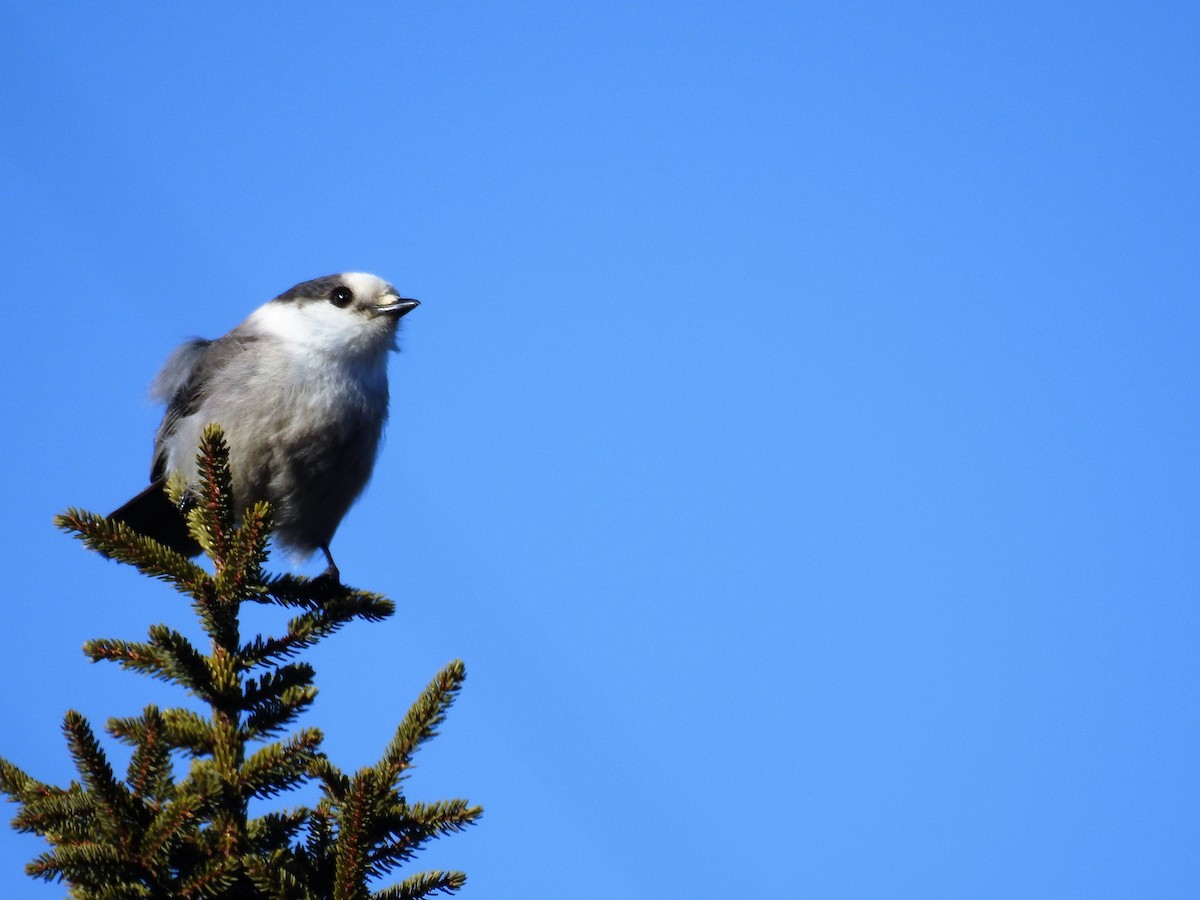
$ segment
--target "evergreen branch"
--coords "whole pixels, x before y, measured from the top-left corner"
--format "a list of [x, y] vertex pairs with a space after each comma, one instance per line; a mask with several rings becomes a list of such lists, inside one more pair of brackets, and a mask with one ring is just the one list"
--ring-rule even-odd
[[31, 877], [50, 882], [62, 882], [67, 875], [59, 864], [54, 851], [39, 854], [34, 860], [25, 865], [25, 873]]
[[152, 898], [163, 895], [160, 893], [156, 895], [154, 889], [146, 885], [136, 884], [119, 883], [112, 885], [108, 885], [92, 888], [85, 893], [75, 892], [75, 896], [80, 900], [131, 900], [131, 898]]
[[[482, 813], [462, 800], [408, 805], [398, 786], [420, 744], [436, 734], [464, 679], [462, 662], [451, 663], [428, 685], [397, 729], [381, 761], [349, 778], [320, 752], [321, 732], [313, 727], [247, 755], [251, 742], [282, 730], [313, 703], [316, 693], [312, 666], [290, 658], [356, 619], [379, 621], [393, 614], [396, 606], [385, 597], [322, 579], [264, 575], [272, 512], [264, 502], [243, 511], [236, 528], [229, 451], [219, 427], [206, 428], [197, 458], [200, 484], [189, 487], [177, 476], [167, 484], [172, 503], [189, 506], [188, 529], [215, 563], [215, 576], [123, 524], [71, 508], [56, 522], [104, 556], [125, 562], [187, 594], [213, 647], [207, 656], [165, 624], [151, 627], [147, 641], [95, 640], [85, 646], [87, 654], [183, 687], [209, 705], [208, 716], [187, 709], [146, 706], [140, 716], [109, 719], [108, 733], [133, 748], [124, 782], [118, 780], [87, 720], [69, 712], [63, 726], [82, 781], [62, 789], [44, 784], [0, 758], [0, 790], [21, 806], [13, 826], [45, 836], [52, 849], [26, 867], [38, 879], [66, 882], [76, 900], [175, 900], [271, 898], [275, 900], [391, 900], [457, 891], [466, 878], [459, 872], [426, 872], [372, 895], [369, 881], [408, 860], [430, 840], [469, 827]], [[282, 637], [240, 639], [240, 609], [245, 600], [297, 610]], [[319, 779], [324, 793], [315, 806], [248, 818], [248, 801], [288, 790], [308, 779]], [[194, 757], [187, 776], [177, 783], [172, 764], [174, 750]], [[258, 678], [243, 677], [257, 667]]]
[[243, 688], [242, 709], [250, 711], [243, 725], [243, 732], [250, 738], [268, 735], [288, 724], [315, 701], [317, 690], [312, 684], [314, 673], [310, 664], [303, 663], [285, 665], [256, 679], [246, 679]]
[[297, 857], [307, 871], [310, 885], [315, 892], [320, 887], [322, 896], [327, 898], [332, 890], [334, 846], [337, 837], [336, 828], [336, 816], [328, 798], [322, 798], [311, 812], [307, 825], [307, 833], [304, 845], [297, 850]]
[[348, 591], [332, 598], [328, 604], [305, 612], [289, 621], [286, 632], [282, 637], [266, 638], [259, 637], [242, 647], [239, 656], [247, 668], [264, 665], [290, 657], [334, 633], [356, 617], [374, 621], [392, 613], [394, 607], [389, 600], [364, 592]]
[[287, 691], [299, 687], [311, 687], [314, 675], [313, 667], [307, 663], [293, 663], [282, 666], [255, 679], [246, 679], [243, 688], [243, 709], [252, 710], [260, 704], [272, 700], [279, 700]]
[[324, 756], [318, 756], [310, 765], [309, 772], [311, 776], [318, 779], [322, 782], [326, 795], [333, 804], [340, 805], [346, 803], [346, 796], [351, 784], [350, 778]]
[[216, 739], [215, 730], [211, 722], [193, 711], [179, 708], [165, 710], [163, 717], [165, 732], [168, 740], [174, 748], [186, 751], [193, 756], [213, 753]]
[[30, 803], [49, 796], [58, 796], [65, 792], [61, 789], [50, 786], [30, 776], [22, 769], [4, 758], [0, 757], [0, 791], [6, 794], [11, 802]]
[[87, 720], [78, 712], [71, 710], [64, 717], [63, 730], [67, 738], [68, 746], [77, 768], [94, 802], [98, 803], [98, 812], [102, 813], [106, 832], [111, 831], [110, 835], [125, 838], [129, 824], [130, 797], [126, 789], [116, 779], [105, 754]]
[[256, 600], [261, 603], [272, 603], [283, 606], [307, 609], [351, 606], [354, 610], [350, 615], [362, 617], [370, 621], [378, 621], [393, 614], [395, 607], [392, 601], [380, 594], [356, 589], [322, 578], [310, 579], [289, 574], [269, 576], [264, 582], [264, 592]]
[[258, 593], [263, 579], [262, 567], [268, 556], [267, 545], [271, 527], [271, 515], [269, 503], [261, 501], [243, 512], [242, 525], [233, 533], [229, 548], [228, 557], [218, 571], [216, 579], [217, 595], [228, 600], [240, 600], [252, 593]]
[[113, 845], [96, 841], [82, 841], [70, 843], [59, 843], [53, 851], [41, 854], [26, 866], [26, 871], [30, 876], [47, 881], [59, 881], [66, 880], [72, 884], [95, 885], [102, 882], [100, 873], [107, 872], [109, 881], [119, 874], [132, 881], [137, 880], [137, 873], [131, 872], [122, 854]]
[[83, 651], [93, 662], [106, 661], [116, 662], [125, 668], [151, 675], [156, 679], [169, 682], [178, 680], [173, 676], [171, 661], [166, 653], [150, 644], [116, 639], [93, 639], [84, 643]]
[[[148, 729], [144, 711], [142, 715], [126, 717], [111, 717], [106, 724], [106, 731], [126, 745], [136, 747], [148, 739]], [[165, 723], [165, 716], [172, 711], [159, 712], [157, 707], [147, 706], [147, 710], [154, 709], [157, 714], [161, 723]]]
[[247, 669], [256, 667], [276, 664], [285, 659], [293, 657], [308, 645], [296, 639], [289, 633], [280, 638], [265, 638], [259, 635], [242, 647], [238, 657]]
[[261, 701], [255, 710], [248, 714], [242, 726], [242, 731], [247, 739], [255, 739], [273, 736], [292, 723], [302, 713], [316, 701], [317, 689], [313, 686], [288, 688], [278, 700], [268, 699]]
[[229, 805], [231, 800], [240, 803], [240, 797], [234, 795], [229, 784], [211, 758], [202, 757], [193, 762], [187, 778], [179, 788], [180, 793], [186, 792], [197, 797], [205, 810], [214, 811]]
[[195, 587], [209, 578], [205, 571], [187, 558], [150, 537], [137, 533], [124, 523], [83, 510], [69, 508], [66, 512], [55, 517], [56, 527], [80, 539], [86, 546], [107, 558], [134, 566], [142, 573], [170, 584], [181, 593], [192, 593]]
[[466, 881], [465, 873], [458, 871], [435, 871], [414, 874], [397, 885], [371, 893], [371, 900], [418, 900], [438, 893], [451, 894], [461, 889]]
[[[241, 598], [236, 596], [223, 596], [219, 592], [215, 578], [204, 585], [196, 592], [193, 606], [205, 632], [215, 644], [234, 654], [239, 642], [239, 615]], [[218, 575], [224, 568], [218, 564]]]
[[[166, 804], [156, 812], [140, 838], [139, 855], [146, 865], [150, 865], [171, 846], [183, 843], [197, 829], [199, 816], [203, 805], [200, 796], [184, 793], [175, 801]], [[164, 868], [161, 860], [154, 868]]]
[[182, 634], [164, 625], [153, 625], [149, 630], [150, 644], [164, 654], [170, 665], [170, 677], [201, 699], [210, 700], [220, 693], [217, 677], [208, 659]]
[[59, 841], [53, 852], [41, 855], [26, 866], [26, 874], [48, 881], [67, 881], [71, 886], [71, 897], [94, 898], [171, 897], [173, 893], [164, 891], [154, 871], [112, 844], [85, 839], [71, 842]]
[[466, 800], [452, 800], [431, 804], [396, 804], [390, 814], [379, 821], [380, 831], [393, 836], [388, 840], [381, 840], [371, 854], [371, 862], [379, 871], [387, 871], [413, 858], [429, 841], [448, 834], [464, 831], [482, 815], [481, 807], [468, 807]]
[[221, 736], [219, 729], [222, 715], [235, 724], [241, 709], [242, 686], [240, 676], [241, 666], [237, 658], [236, 650], [230, 650], [215, 640], [212, 652], [205, 661], [212, 679], [213, 694], [211, 703], [218, 715], [214, 715], [214, 725], [218, 725], [217, 738]]
[[292, 810], [277, 812], [271, 812], [251, 820], [248, 824], [248, 837], [252, 845], [264, 852], [287, 847], [302, 831], [312, 816], [312, 811], [305, 807], [299, 807]]
[[403, 719], [376, 769], [392, 783], [410, 767], [412, 756], [420, 745], [437, 734], [437, 728], [444, 720], [447, 711], [457, 695], [465, 678], [465, 667], [461, 660], [455, 660], [442, 669], [424, 691]]
[[322, 605], [322, 609], [328, 618], [340, 622], [347, 622], [356, 617], [372, 622], [381, 621], [395, 613], [395, 603], [387, 598], [371, 592], [352, 590], [342, 595], [333, 597]]
[[305, 729], [282, 744], [274, 743], [262, 748], [247, 760], [242, 767], [239, 778], [244, 796], [269, 797], [292, 788], [308, 779], [311, 764], [317, 757], [317, 752], [323, 737], [319, 729]]
[[274, 900], [290, 900], [290, 898], [302, 898], [306, 900], [319, 900], [320, 894], [313, 890], [310, 879], [296, 875], [296, 860], [293, 854], [284, 850], [276, 850], [269, 853], [246, 854], [242, 861], [244, 872], [258, 892], [258, 896], [268, 897]]
[[211, 699], [217, 692], [212, 673], [203, 655], [180, 633], [163, 625], [153, 625], [149, 630], [150, 643], [135, 642], [113, 639], [98, 639], [85, 642], [84, 651], [93, 661], [115, 661], [125, 668], [146, 673], [159, 680], [180, 684], [202, 699]]
[[199, 485], [194, 494], [198, 502], [188, 515], [189, 530], [205, 552], [216, 564], [219, 570], [225, 565], [234, 524], [232, 476], [229, 466], [229, 450], [223, 432], [218, 424], [212, 423], [204, 429], [196, 459], [199, 476]]
[[236, 605], [231, 607], [220, 599], [215, 579], [209, 579], [194, 592], [192, 606], [206, 635], [215, 642], [223, 646], [232, 646], [236, 639], [238, 609]]
[[360, 900], [365, 893], [365, 885], [372, 874], [367, 859], [370, 841], [367, 832], [370, 822], [372, 801], [378, 792], [374, 774], [370, 769], [361, 772], [353, 778], [343, 804], [336, 814], [337, 830], [337, 840], [334, 847], [334, 860], [335, 864], [333, 900]]
[[61, 835], [63, 840], [81, 838], [90, 834], [96, 820], [96, 802], [77, 782], [73, 782], [69, 790], [58, 790], [24, 802], [23, 809], [13, 820], [13, 827], [18, 831], [43, 835]]
[[154, 888], [147, 887], [143, 884], [108, 884], [108, 886], [91, 888], [86, 894], [75, 893], [77, 900], [132, 900], [136, 898], [156, 898], [162, 894], [155, 894]]
[[235, 885], [242, 870], [241, 859], [213, 852], [179, 888], [179, 898], [219, 897]]
[[[156, 706], [151, 705], [146, 707], [139, 722], [140, 732], [129, 766], [126, 781], [134, 797], [168, 798], [174, 793], [173, 772], [170, 756], [170, 746], [164, 739], [164, 722], [161, 714]], [[119, 736], [113, 722], [109, 722], [109, 733]]]
[[421, 832], [432, 838], [463, 831], [478, 820], [482, 815], [483, 810], [480, 806], [468, 807], [468, 801], [461, 799], [453, 799], [431, 803], [416, 802], [406, 805], [406, 816], [410, 822], [405, 826], [405, 830]]

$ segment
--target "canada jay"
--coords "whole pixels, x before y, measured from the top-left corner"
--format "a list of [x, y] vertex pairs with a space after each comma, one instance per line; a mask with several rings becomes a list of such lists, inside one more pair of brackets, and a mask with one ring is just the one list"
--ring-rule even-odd
[[417, 306], [417, 300], [401, 298], [393, 286], [368, 273], [345, 273], [303, 282], [255, 310], [244, 322], [217, 340], [192, 339], [176, 349], [152, 384], [151, 397], [168, 405], [155, 437], [150, 486], [111, 516], [191, 557], [201, 550], [188, 533], [184, 518], [163, 489], [170, 475], [179, 472], [190, 486], [198, 482], [196, 456], [203, 428], [215, 422], [223, 428], [229, 448], [236, 515], [262, 498], [271, 502], [277, 543], [303, 557], [320, 548], [329, 564], [325, 576], [340, 578], [328, 546], [340, 522], [370, 478], [388, 409], [387, 352], [395, 349], [398, 320]]

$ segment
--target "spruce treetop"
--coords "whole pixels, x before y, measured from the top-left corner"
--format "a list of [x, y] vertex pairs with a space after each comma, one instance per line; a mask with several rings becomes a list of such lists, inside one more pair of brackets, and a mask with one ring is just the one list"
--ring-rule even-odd
[[[354, 620], [380, 621], [394, 614], [394, 604], [384, 596], [339, 585], [335, 579], [266, 574], [272, 511], [259, 502], [234, 521], [228, 448], [219, 427], [204, 432], [199, 451], [200, 491], [187, 516], [188, 530], [212, 562], [212, 572], [119, 521], [70, 508], [55, 523], [97, 553], [134, 567], [189, 597], [210, 646], [202, 648], [168, 625], [151, 625], [147, 640], [97, 639], [85, 643], [84, 654], [180, 686], [198, 700], [207, 713], [148, 705], [136, 716], [110, 718], [104, 730], [133, 751], [125, 775], [119, 778], [88, 719], [74, 710], [67, 713], [62, 727], [80, 779], [63, 788], [46, 784], [0, 757], [0, 790], [20, 807], [12, 826], [44, 837], [50, 847], [25, 867], [31, 877], [64, 883], [78, 900], [126, 898], [270, 898], [274, 900], [396, 900], [456, 892], [466, 880], [460, 871], [422, 871], [381, 889], [378, 880], [407, 865], [431, 839], [466, 829], [483, 811], [461, 799], [433, 802], [410, 801], [403, 790], [415, 751], [437, 732], [466, 675], [462, 661], [453, 661], [436, 675], [409, 710], [377, 763], [347, 775], [321, 751], [322, 731], [294, 725], [316, 698], [313, 667], [295, 657]], [[280, 634], [242, 636], [239, 615], [245, 602], [281, 607], [293, 613]], [[250, 816], [249, 801], [273, 798], [307, 782], [316, 782], [322, 795], [313, 807], [296, 806]], [[175, 772], [181, 761], [188, 761], [187, 773]]]

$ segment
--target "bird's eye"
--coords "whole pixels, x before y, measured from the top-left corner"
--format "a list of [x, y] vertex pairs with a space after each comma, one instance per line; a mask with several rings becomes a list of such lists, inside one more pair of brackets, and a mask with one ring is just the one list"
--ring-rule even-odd
[[338, 307], [346, 307], [353, 299], [353, 293], [351, 289], [344, 285], [339, 285], [333, 289], [330, 295], [330, 299], [333, 304]]

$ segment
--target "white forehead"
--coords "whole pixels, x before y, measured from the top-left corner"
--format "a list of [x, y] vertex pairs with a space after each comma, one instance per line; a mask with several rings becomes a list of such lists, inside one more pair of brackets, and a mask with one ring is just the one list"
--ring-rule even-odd
[[378, 296], [392, 291], [391, 284], [372, 274], [359, 272], [351, 272], [343, 273], [340, 277], [345, 284], [352, 289], [357, 297], [369, 297]]

